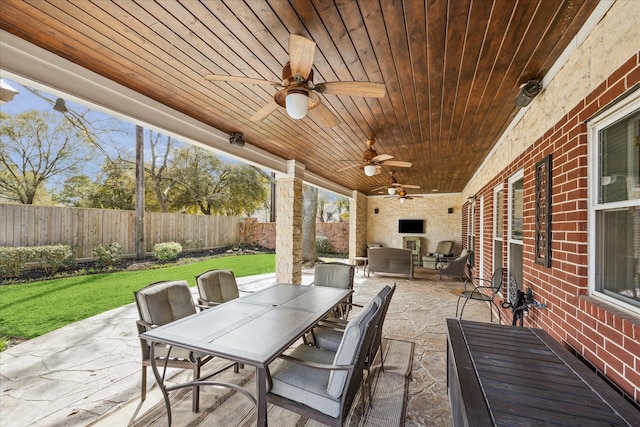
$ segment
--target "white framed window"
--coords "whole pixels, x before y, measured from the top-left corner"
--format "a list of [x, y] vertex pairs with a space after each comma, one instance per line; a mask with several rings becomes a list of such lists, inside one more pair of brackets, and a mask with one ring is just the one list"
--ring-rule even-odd
[[[513, 277], [515, 278], [518, 288], [522, 290], [523, 280], [523, 223], [524, 199], [523, 170], [520, 170], [509, 178], [508, 183], [508, 234], [507, 238], [508, 244], [508, 250], [507, 254], [508, 262], [508, 278]], [[508, 279], [509, 287], [512, 280]], [[509, 289], [509, 294], [514, 291]]]
[[599, 297], [621, 307], [640, 313], [640, 90], [637, 90], [592, 120], [588, 126], [589, 148], [589, 275], [589, 289], [592, 295]]
[[503, 185], [501, 184], [494, 188], [494, 201], [493, 224], [493, 250], [492, 271], [494, 271], [498, 268], [502, 267], [503, 254], [504, 254], [503, 248], [504, 226], [504, 216], [503, 212], [504, 194]]

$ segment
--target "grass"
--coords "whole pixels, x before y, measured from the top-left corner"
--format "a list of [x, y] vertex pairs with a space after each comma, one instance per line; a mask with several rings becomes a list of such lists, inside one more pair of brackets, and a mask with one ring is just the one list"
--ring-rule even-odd
[[64, 278], [20, 284], [0, 286], [0, 337], [34, 338], [69, 324], [101, 313], [134, 302], [134, 291], [154, 282], [169, 280], [187, 280], [190, 286], [195, 286], [195, 276], [209, 269], [232, 269], [237, 277], [275, 272], [275, 254], [259, 254], [255, 255], [219, 257], [184, 265], [146, 270], [117, 272]]

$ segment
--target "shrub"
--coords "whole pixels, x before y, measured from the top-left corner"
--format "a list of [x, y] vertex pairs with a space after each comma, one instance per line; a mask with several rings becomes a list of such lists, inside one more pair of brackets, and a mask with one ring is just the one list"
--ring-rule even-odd
[[324, 236], [317, 236], [316, 239], [316, 252], [319, 254], [328, 254], [333, 252], [333, 249], [330, 242], [328, 238]]
[[114, 267], [118, 265], [122, 259], [123, 255], [123, 248], [121, 244], [116, 242], [108, 244], [102, 244], [94, 247], [92, 252], [94, 257], [98, 258], [97, 264], [99, 268], [106, 269], [110, 267]]
[[161, 262], [167, 262], [176, 260], [182, 251], [182, 247], [179, 243], [175, 242], [156, 243], [153, 248], [153, 257]]
[[62, 268], [72, 268], [76, 263], [74, 250], [73, 250], [72, 246], [59, 244], [59, 245], [40, 246], [32, 248], [34, 251], [34, 261], [38, 262], [47, 275], [53, 275]]
[[19, 247], [0, 247], [0, 275], [4, 277], [17, 277], [21, 274], [25, 267], [25, 265], [28, 261], [32, 252], [29, 248]]

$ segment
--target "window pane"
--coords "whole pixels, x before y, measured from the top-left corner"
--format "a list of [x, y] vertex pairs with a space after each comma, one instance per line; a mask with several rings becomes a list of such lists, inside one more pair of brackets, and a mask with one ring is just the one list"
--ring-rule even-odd
[[598, 211], [596, 216], [599, 241], [596, 256], [598, 265], [596, 282], [597, 290], [618, 298], [630, 304], [640, 307], [640, 207], [631, 207], [631, 208], [603, 211]]
[[513, 182], [511, 189], [512, 195], [512, 207], [511, 238], [517, 240], [522, 240], [523, 232], [523, 178]]
[[509, 243], [509, 276], [513, 276], [516, 280], [518, 285], [518, 288], [522, 290], [523, 280], [523, 245], [518, 243]]
[[502, 238], [503, 236], [503, 190], [501, 190], [496, 193], [495, 208], [496, 206], [496, 216], [494, 236]]
[[619, 201], [623, 201], [640, 198], [640, 183], [639, 179], [640, 169], [640, 115], [636, 115], [622, 120], [604, 129], [599, 132], [600, 149], [599, 166], [599, 203], [607, 203]]
[[502, 248], [503, 242], [499, 240], [495, 240], [494, 243], [493, 265], [494, 270], [498, 268], [502, 267], [503, 254], [503, 250]]

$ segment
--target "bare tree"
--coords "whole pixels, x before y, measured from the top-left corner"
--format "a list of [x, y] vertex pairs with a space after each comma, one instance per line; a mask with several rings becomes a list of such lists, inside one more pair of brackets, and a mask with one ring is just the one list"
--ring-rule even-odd
[[92, 157], [85, 136], [67, 120], [55, 114], [35, 110], [31, 110], [14, 116], [0, 113], [0, 184], [0, 195], [9, 200], [24, 204], [33, 204], [38, 192], [44, 191], [45, 182], [53, 177], [66, 178], [77, 173], [81, 164], [86, 162]]

